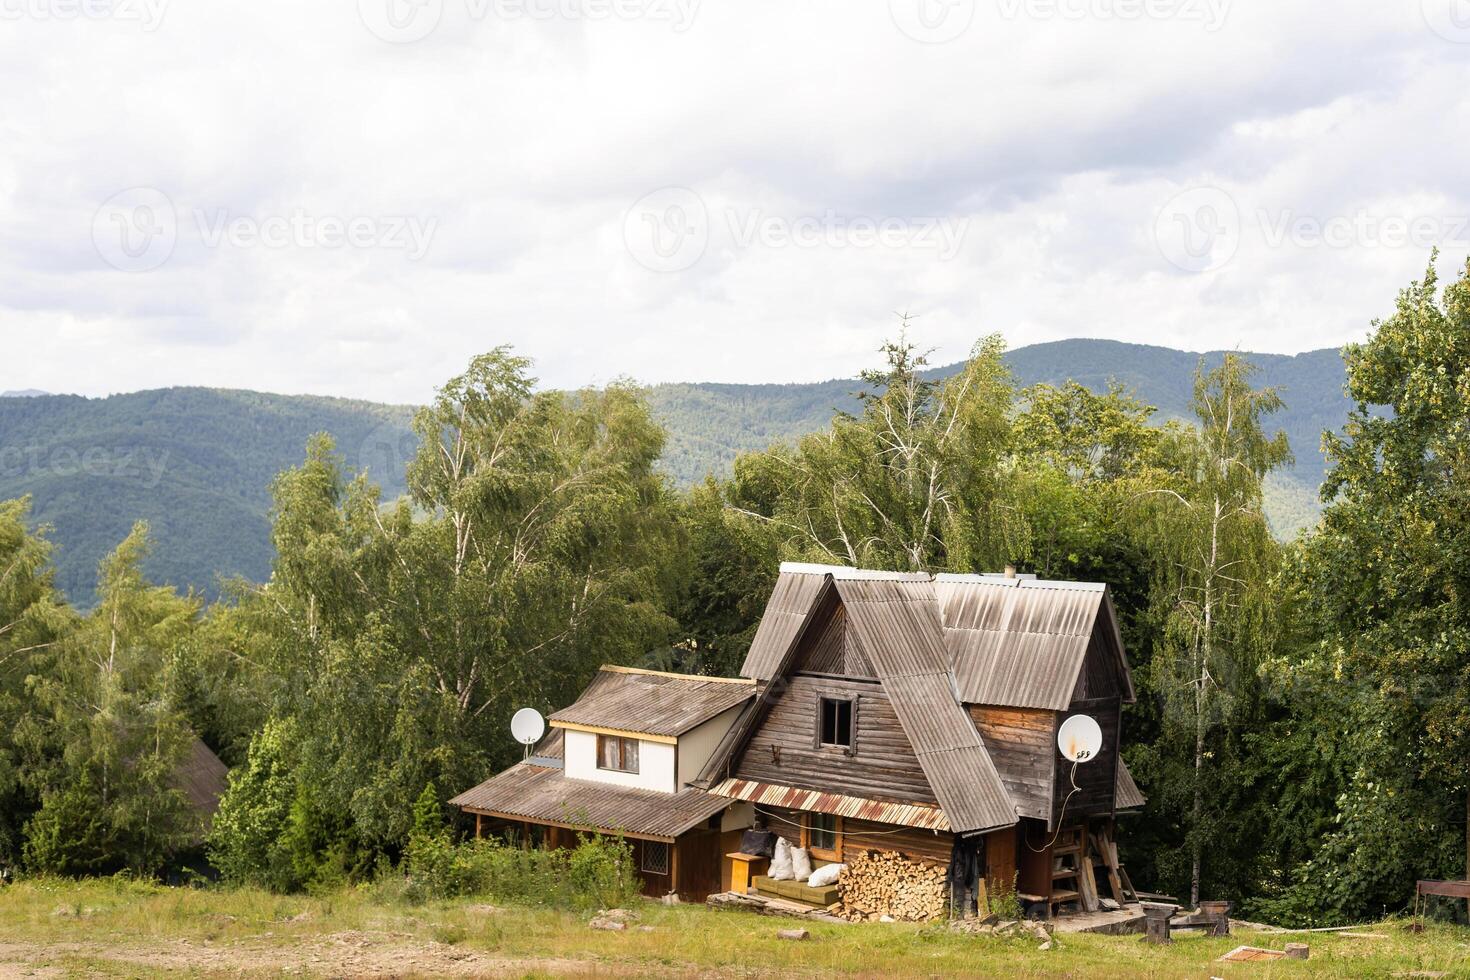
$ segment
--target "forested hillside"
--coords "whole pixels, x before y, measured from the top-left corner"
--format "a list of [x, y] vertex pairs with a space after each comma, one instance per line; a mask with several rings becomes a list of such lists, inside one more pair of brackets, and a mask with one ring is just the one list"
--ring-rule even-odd
[[[269, 486], [275, 475], [303, 459], [306, 440], [315, 432], [330, 432], [349, 469], [366, 468], [390, 499], [403, 491], [403, 464], [413, 454], [412, 408], [338, 399], [197, 388], [177, 388], [90, 399], [73, 396], [0, 397], [0, 500], [31, 494], [33, 519], [53, 525], [59, 586], [77, 603], [90, 606], [97, 562], [126, 536], [135, 519], [148, 519], [156, 546], [146, 565], [152, 579], [217, 595], [220, 578], [239, 574], [260, 582], [270, 573]], [[824, 428], [837, 410], [855, 410], [859, 380], [847, 379], [814, 384], [664, 384], [650, 388], [650, 406], [669, 434], [660, 466], [682, 487], [712, 474], [727, 476], [736, 455]], [[1287, 408], [1276, 418], [1296, 453], [1296, 465], [1268, 478], [1267, 513], [1277, 534], [1288, 535], [1316, 519], [1315, 489], [1322, 477], [1321, 432], [1341, 426], [1349, 407], [1342, 393], [1343, 363], [1336, 350], [1322, 350], [1291, 356], [1250, 354], [1262, 384], [1279, 386]], [[1158, 420], [1187, 417], [1198, 353], [1098, 340], [1071, 340], [1018, 348], [1005, 356], [1019, 386], [1075, 380], [1098, 392], [1115, 378], [1159, 410]], [[960, 364], [927, 372], [935, 379], [953, 376]], [[1219, 352], [1205, 356], [1211, 367], [1221, 361]]]

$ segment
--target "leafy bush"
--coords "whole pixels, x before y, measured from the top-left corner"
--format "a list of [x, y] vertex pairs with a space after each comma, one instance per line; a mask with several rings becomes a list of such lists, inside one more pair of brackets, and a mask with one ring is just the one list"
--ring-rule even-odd
[[400, 895], [409, 902], [479, 895], [508, 903], [576, 909], [605, 908], [627, 903], [639, 893], [639, 882], [633, 868], [631, 847], [621, 839], [583, 835], [575, 849], [522, 849], [495, 839], [478, 839], [455, 845], [445, 832], [434, 834], [415, 834], [406, 852]]

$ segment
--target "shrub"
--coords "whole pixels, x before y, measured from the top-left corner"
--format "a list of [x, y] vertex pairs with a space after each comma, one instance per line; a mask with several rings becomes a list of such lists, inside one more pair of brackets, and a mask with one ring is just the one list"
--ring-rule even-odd
[[620, 839], [584, 835], [575, 849], [522, 849], [494, 839], [473, 840], [457, 845], [451, 842], [446, 832], [413, 835], [405, 856], [406, 877], [401, 894], [410, 902], [477, 895], [508, 903], [576, 909], [610, 907], [626, 903], [639, 893], [639, 883], [633, 868], [631, 848]]

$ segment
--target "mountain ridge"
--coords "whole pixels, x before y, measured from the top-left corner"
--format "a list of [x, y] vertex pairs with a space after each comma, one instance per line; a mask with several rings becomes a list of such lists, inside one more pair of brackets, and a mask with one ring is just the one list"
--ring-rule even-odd
[[[239, 389], [181, 386], [103, 396], [43, 395], [0, 399], [0, 500], [30, 494], [35, 523], [53, 525], [58, 586], [83, 607], [91, 601], [97, 563], [127, 532], [135, 519], [149, 520], [157, 544], [145, 568], [158, 581], [217, 594], [220, 578], [238, 575], [260, 582], [270, 573], [269, 486], [276, 474], [302, 460], [307, 439], [317, 431], [330, 432], [350, 469], [365, 469], [389, 499], [404, 492], [403, 468], [417, 444], [409, 427], [416, 407], [321, 395], [289, 395]], [[652, 412], [669, 433], [661, 466], [677, 486], [688, 486], [709, 474], [726, 475], [736, 455], [822, 429], [837, 409], [854, 409], [858, 378], [806, 383], [665, 382], [646, 386]], [[1256, 383], [1282, 386], [1288, 408], [1277, 418], [1298, 456], [1293, 468], [1270, 479], [1268, 508], [1276, 532], [1286, 535], [1316, 519], [1315, 490], [1325, 468], [1318, 447], [1322, 428], [1340, 428], [1349, 406], [1342, 390], [1344, 371], [1339, 352], [1327, 349], [1291, 355], [1241, 353], [1259, 366]], [[1217, 363], [1225, 351], [1195, 352], [1081, 337], [1018, 348], [1005, 356], [1019, 386], [1076, 380], [1098, 391], [1115, 378], [1158, 409], [1160, 420], [1188, 416], [1195, 365]], [[939, 379], [959, 369], [955, 364], [933, 367], [928, 374]]]

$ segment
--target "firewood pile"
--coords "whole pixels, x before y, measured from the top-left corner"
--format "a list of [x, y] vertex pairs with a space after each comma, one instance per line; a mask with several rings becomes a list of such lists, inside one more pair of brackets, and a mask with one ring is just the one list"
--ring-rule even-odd
[[892, 851], [867, 850], [845, 855], [847, 866], [838, 880], [840, 900], [832, 912], [854, 921], [878, 919], [886, 916], [895, 920], [920, 921], [943, 916], [946, 906], [946, 869], [937, 864], [912, 860]]

